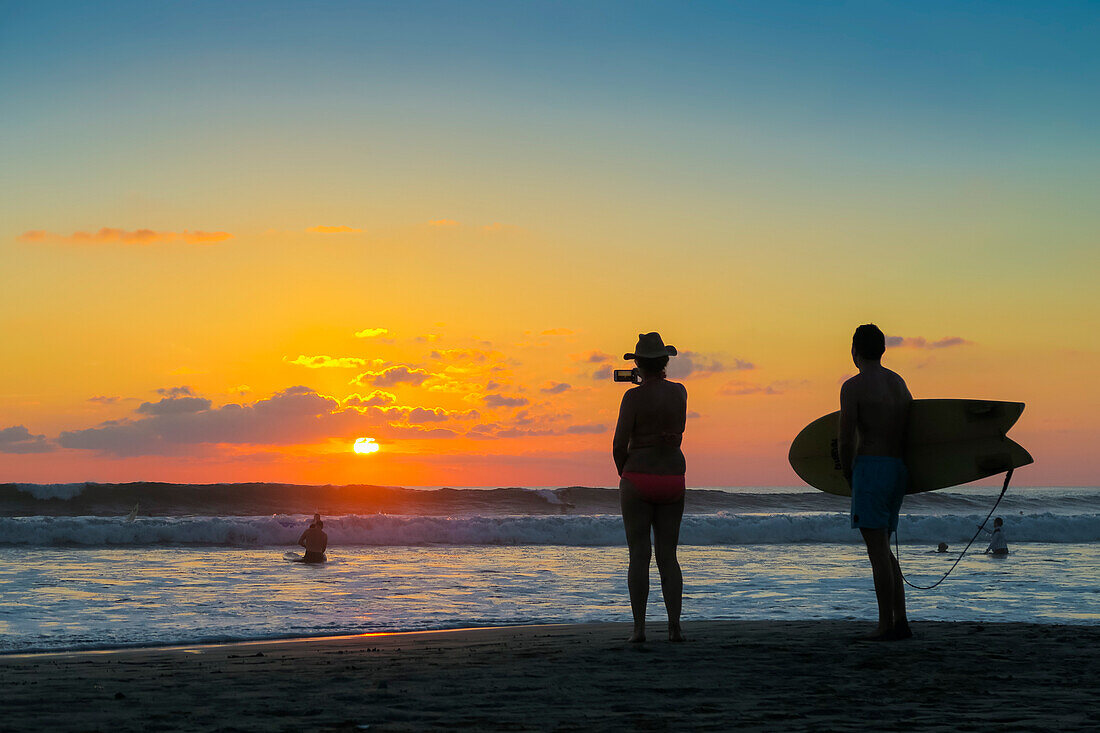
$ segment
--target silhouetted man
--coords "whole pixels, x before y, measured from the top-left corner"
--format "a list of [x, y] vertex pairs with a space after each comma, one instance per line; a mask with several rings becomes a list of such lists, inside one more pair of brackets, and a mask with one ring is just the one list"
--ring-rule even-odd
[[878, 625], [874, 633], [864, 638], [873, 641], [891, 641], [912, 636], [908, 623], [900, 568], [890, 548], [890, 533], [896, 531], [899, 513], [908, 481], [908, 475], [903, 459], [907, 423], [912, 397], [903, 379], [897, 374], [881, 365], [881, 358], [885, 350], [885, 335], [873, 323], [857, 327], [852, 342], [852, 356], [859, 373], [846, 381], [841, 388], [840, 432], [839, 438], [842, 467], [852, 490], [851, 505], [851, 526], [861, 530], [871, 564], [879, 615]]
[[301, 561], [308, 563], [320, 563], [326, 561], [325, 552], [327, 548], [327, 535], [323, 530], [323, 522], [318, 518], [301, 536], [298, 541], [299, 545], [305, 548], [305, 553]]

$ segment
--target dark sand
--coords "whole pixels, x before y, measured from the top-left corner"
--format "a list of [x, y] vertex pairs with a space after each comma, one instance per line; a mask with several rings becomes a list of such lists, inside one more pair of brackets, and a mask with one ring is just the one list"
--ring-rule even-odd
[[1061, 731], [1100, 730], [1100, 626], [949, 623], [915, 623], [916, 638], [896, 643], [852, 643], [851, 638], [869, 628], [856, 622], [806, 621], [798, 622], [703, 622], [686, 624], [689, 643], [668, 644], [655, 624], [645, 645], [626, 645], [629, 625], [611, 624], [520, 627], [93, 653], [0, 657], [0, 730], [98, 731], [215, 730], [259, 731], [481, 729], [497, 730], [1032, 731], [1048, 728]]

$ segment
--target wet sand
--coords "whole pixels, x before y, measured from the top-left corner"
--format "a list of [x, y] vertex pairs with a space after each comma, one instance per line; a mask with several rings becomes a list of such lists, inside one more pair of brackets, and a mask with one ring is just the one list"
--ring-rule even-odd
[[892, 643], [852, 643], [866, 624], [839, 621], [761, 622], [686, 622], [687, 644], [669, 644], [655, 624], [645, 645], [626, 644], [629, 625], [605, 624], [518, 627], [86, 653], [0, 657], [0, 729], [105, 732], [176, 730], [276, 731], [375, 731], [481, 729], [496, 730], [1007, 731], [1100, 729], [1100, 626], [949, 623], [915, 623], [915, 639]]

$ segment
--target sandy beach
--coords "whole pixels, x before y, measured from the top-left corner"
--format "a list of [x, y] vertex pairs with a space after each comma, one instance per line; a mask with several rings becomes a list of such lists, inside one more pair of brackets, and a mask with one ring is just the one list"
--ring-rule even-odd
[[852, 643], [864, 624], [834, 621], [774, 622], [711, 621], [685, 625], [690, 642], [675, 645], [663, 640], [656, 624], [646, 645], [624, 644], [628, 625], [610, 624], [510, 627], [133, 650], [0, 657], [0, 728], [11, 730], [91, 731], [226, 730], [230, 731], [491, 729], [502, 730], [916, 730], [927, 731], [1096, 730], [1100, 725], [1100, 665], [1094, 652], [1100, 642], [1100, 627], [1020, 624], [917, 623], [915, 639], [890, 644]]

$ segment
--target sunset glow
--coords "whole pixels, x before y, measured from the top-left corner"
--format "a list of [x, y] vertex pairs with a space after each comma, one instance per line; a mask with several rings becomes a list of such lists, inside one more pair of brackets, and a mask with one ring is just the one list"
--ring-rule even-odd
[[[689, 486], [799, 484], [786, 462], [787, 445], [803, 425], [835, 408], [855, 325], [876, 321], [893, 340], [883, 363], [904, 374], [915, 397], [987, 398], [1028, 403], [1013, 435], [1037, 460], [1014, 478], [1021, 484], [1094, 484], [1100, 431], [1099, 208], [1095, 47], [1084, 23], [1046, 24], [1041, 6], [939, 23], [914, 8], [805, 10], [816, 31], [810, 44], [779, 11], [689, 5], [600, 11], [596, 6], [435, 6], [429, 23], [405, 6], [341, 5], [338, 18], [305, 5], [239, 18], [232, 4], [188, 3], [186, 11], [135, 4], [113, 14], [75, 3], [63, 14], [29, 3], [4, 18], [0, 58], [6, 174], [0, 184], [0, 333], [0, 481], [209, 481], [491, 486], [615, 485], [609, 446], [623, 387], [610, 378], [641, 331], [657, 330], [680, 350], [669, 375], [687, 384], [691, 412], [684, 440]], [[53, 38], [47, 63], [39, 43]]]

